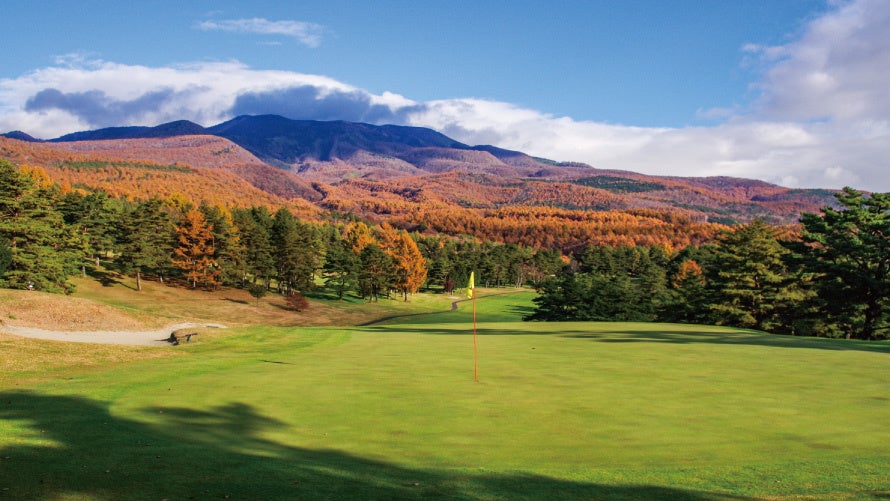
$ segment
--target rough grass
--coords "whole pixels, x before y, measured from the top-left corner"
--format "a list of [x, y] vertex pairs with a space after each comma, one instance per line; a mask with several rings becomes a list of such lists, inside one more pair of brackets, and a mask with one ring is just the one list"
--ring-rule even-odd
[[34, 291], [10, 290], [0, 289], [0, 327], [4, 324], [54, 330], [80, 331], [101, 330], [138, 330], [148, 328], [159, 327], [168, 321], [150, 314], [132, 310], [129, 311], [98, 303], [82, 297], [71, 297]]
[[[14, 499], [339, 499], [414, 499], [434, 497], [466, 499], [878, 499], [890, 494], [890, 433], [887, 424], [890, 384], [889, 344], [791, 338], [725, 328], [629, 323], [524, 323], [517, 320], [529, 305], [529, 293], [483, 297], [477, 302], [480, 382], [472, 382], [471, 302], [449, 312], [451, 297], [420, 297], [368, 327], [249, 326], [215, 333], [175, 351], [181, 356], [108, 363], [101, 369], [55, 367], [54, 377], [0, 392], [0, 487], [3, 497]], [[438, 313], [415, 316], [420, 305]]]
[[0, 389], [5, 389], [31, 385], [38, 381], [44, 381], [55, 378], [67, 379], [76, 375], [117, 365], [127, 361], [153, 359], [176, 355], [174, 350], [129, 346], [58, 342], [26, 338], [0, 333]]
[[310, 294], [310, 307], [302, 312], [289, 310], [282, 295], [271, 293], [258, 301], [245, 290], [234, 288], [226, 288], [216, 291], [192, 290], [186, 287], [170, 286], [144, 279], [142, 292], [135, 291], [135, 282], [131, 278], [113, 274], [104, 276], [104, 280], [84, 279], [75, 281], [77, 289], [76, 296], [129, 313], [159, 319], [164, 325], [184, 321], [221, 323], [230, 326], [251, 326], [256, 325], [295, 326], [357, 325], [374, 321], [386, 316], [448, 308], [449, 302], [441, 295], [412, 295], [407, 303], [399, 299], [384, 299], [377, 303], [368, 303], [356, 298], [348, 298], [342, 301], [324, 293]]

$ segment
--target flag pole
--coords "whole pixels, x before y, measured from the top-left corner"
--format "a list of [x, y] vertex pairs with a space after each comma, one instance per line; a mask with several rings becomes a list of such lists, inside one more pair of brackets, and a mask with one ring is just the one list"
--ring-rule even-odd
[[475, 382], [479, 382], [478, 371], [478, 361], [477, 338], [476, 305], [476, 298], [475, 287], [474, 272], [471, 271], [468, 282], [467, 289], [467, 297], [472, 300], [473, 316], [473, 340], [474, 362], [474, 378]]
[[478, 368], [478, 362], [477, 339], [476, 316], [476, 297], [475, 288], [472, 289], [473, 317], [473, 331], [474, 353], [474, 376], [475, 382], [479, 383]]

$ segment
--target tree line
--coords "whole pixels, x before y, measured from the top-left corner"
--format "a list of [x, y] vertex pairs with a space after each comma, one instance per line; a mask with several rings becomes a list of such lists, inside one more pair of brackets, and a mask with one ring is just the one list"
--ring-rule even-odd
[[313, 290], [321, 282], [340, 298], [349, 293], [373, 301], [394, 293], [405, 299], [422, 288], [450, 291], [466, 280], [471, 270], [489, 277], [487, 283], [492, 286], [540, 281], [563, 265], [558, 252], [479, 242], [475, 238], [412, 234], [387, 224], [373, 225], [347, 215], [323, 223], [302, 221], [284, 206], [272, 212], [266, 206], [228, 207], [193, 202], [182, 196], [136, 200], [113, 197], [102, 191], [85, 192], [60, 188], [40, 168], [20, 167], [0, 159], [0, 287], [70, 293], [74, 289], [69, 279], [105, 267], [133, 277], [139, 291], [144, 279], [180, 283], [192, 288], [213, 289], [222, 286], [242, 287], [258, 294], [271, 289], [288, 296]]
[[404, 299], [421, 289], [453, 292], [475, 271], [480, 287], [535, 285], [539, 293], [531, 320], [593, 320], [662, 321], [729, 325], [787, 334], [870, 339], [888, 338], [890, 283], [890, 194], [864, 194], [848, 188], [837, 195], [839, 209], [825, 207], [820, 214], [804, 214], [797, 228], [779, 228], [758, 220], [723, 231], [710, 241], [676, 250], [667, 242], [654, 245], [595, 245], [566, 253], [561, 244], [533, 247], [438, 233], [410, 233], [386, 224], [374, 225], [347, 214], [332, 213], [326, 222], [301, 220], [285, 207], [271, 211], [267, 206], [229, 207], [193, 202], [182, 196], [136, 200], [113, 197], [104, 192], [63, 189], [39, 169], [0, 161], [0, 287], [71, 292], [70, 277], [109, 268], [133, 277], [139, 290], [144, 279], [178, 283], [193, 288], [241, 287], [260, 294], [271, 289], [289, 297], [310, 291], [322, 284], [339, 298], [351, 294], [372, 301], [395, 294]]
[[724, 231], [712, 243], [687, 247], [673, 254], [662, 247], [591, 247], [573, 255], [570, 263], [541, 285], [535, 311], [526, 318], [530, 320], [597, 320], [656, 321], [727, 325], [785, 334], [866, 339], [890, 338], [890, 193], [868, 195], [849, 188], [836, 195], [840, 208], [825, 207], [820, 214], [803, 214], [799, 228], [785, 229], [771, 226], [759, 220]]

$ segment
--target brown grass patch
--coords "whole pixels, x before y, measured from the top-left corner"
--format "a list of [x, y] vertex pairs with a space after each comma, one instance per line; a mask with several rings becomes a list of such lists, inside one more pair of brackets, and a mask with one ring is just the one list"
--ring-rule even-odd
[[195, 290], [186, 287], [160, 283], [152, 280], [143, 280], [143, 291], [135, 292], [135, 285], [130, 277], [119, 277], [118, 282], [110, 286], [105, 286], [92, 279], [77, 279], [75, 296], [118, 308], [122, 311], [139, 313], [153, 319], [161, 319], [161, 326], [179, 322], [218, 323], [231, 327], [263, 325], [274, 326], [330, 326], [357, 325], [392, 313], [385, 302], [375, 304], [310, 301], [309, 307], [301, 312], [290, 310], [283, 296], [272, 293], [258, 301], [245, 290], [236, 288], [224, 288], [215, 291]]
[[135, 312], [126, 312], [114, 307], [75, 297], [31, 291], [7, 290], [0, 290], [0, 325], [4, 324], [50, 330], [73, 331], [122, 330], [145, 330], [160, 327], [166, 322], [143, 313]]

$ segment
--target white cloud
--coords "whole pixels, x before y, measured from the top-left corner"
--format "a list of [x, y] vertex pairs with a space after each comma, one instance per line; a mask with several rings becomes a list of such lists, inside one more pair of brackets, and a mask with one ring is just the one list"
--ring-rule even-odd
[[885, 92], [890, 64], [890, 1], [865, 0], [844, 4], [808, 24], [792, 42], [778, 47], [747, 46], [742, 49], [759, 57], [763, 75], [755, 86], [759, 97], [747, 109], [737, 105], [701, 113], [722, 122], [712, 126], [660, 128], [615, 125], [555, 116], [509, 103], [478, 99], [445, 99], [420, 103], [395, 93], [374, 94], [330, 78], [287, 71], [254, 70], [238, 62], [196, 63], [164, 67], [147, 67], [92, 60], [78, 55], [61, 58], [57, 66], [39, 69], [15, 79], [0, 80], [0, 131], [19, 129], [38, 137], [55, 137], [69, 132], [111, 125], [152, 125], [185, 118], [209, 126], [231, 118], [233, 113], [275, 109], [276, 103], [291, 103], [285, 112], [317, 114], [291, 118], [340, 118], [431, 127], [467, 144], [491, 144], [561, 161], [581, 161], [597, 167], [662, 175], [695, 176], [722, 175], [755, 178], [790, 186], [837, 188], [847, 185], [875, 191], [890, 191], [890, 177], [883, 171], [890, 154], [890, 93]]
[[[357, 88], [326, 77], [285, 71], [255, 70], [237, 62], [195, 63], [164, 67], [152, 67], [96, 61], [79, 66], [63, 66], [43, 68], [15, 79], [0, 80], [0, 131], [20, 129], [38, 137], [48, 138], [79, 130], [117, 125], [152, 125], [179, 119], [187, 119], [206, 125], [212, 125], [231, 118], [229, 113], [239, 95], [303, 86], [311, 86], [323, 92], [362, 92]], [[39, 105], [34, 98], [50, 88], [67, 97], [80, 97], [79, 101], [62, 106]], [[101, 122], [101, 116], [113, 116], [106, 109], [115, 107], [119, 110], [118, 123]], [[372, 102], [378, 99], [384, 104], [394, 99], [391, 95], [379, 97], [369, 95]], [[163, 99], [145, 100], [144, 97], [164, 91]], [[87, 106], [98, 107], [100, 112], [87, 113]]]
[[791, 120], [827, 120], [846, 122], [868, 119], [886, 120], [890, 113], [890, 93], [886, 92], [890, 63], [890, 39], [887, 35], [890, 24], [890, 4], [884, 0], [861, 0], [842, 4], [838, 9], [812, 21], [797, 40], [781, 47], [758, 47], [752, 49], [771, 65], [755, 88], [762, 94], [756, 111], [761, 116]]
[[324, 30], [323, 26], [314, 23], [290, 20], [272, 21], [262, 18], [251, 18], [247, 19], [213, 20], [202, 21], [195, 26], [199, 29], [206, 31], [219, 31], [235, 33], [247, 33], [267, 35], [277, 35], [290, 37], [309, 47], [318, 47], [321, 43], [321, 36]]
[[[759, 96], [747, 110], [737, 105], [698, 111], [699, 118], [724, 120], [722, 124], [709, 127], [657, 128], [628, 127], [577, 121], [519, 109], [507, 104], [458, 99], [436, 103], [422, 113], [412, 115], [412, 123], [446, 130], [465, 142], [483, 141], [559, 160], [584, 161], [598, 167], [631, 170], [645, 173], [696, 176], [723, 175], [757, 178], [790, 186], [839, 188], [844, 185], [860, 186], [865, 189], [890, 191], [890, 177], [883, 172], [890, 153], [890, 94], [886, 91], [890, 73], [890, 3], [883, 0], [861, 0], [836, 4], [836, 9], [808, 23], [794, 40], [783, 46], [764, 46], [751, 43], [740, 48], [745, 54], [756, 56], [763, 75], [753, 86]], [[753, 60], [745, 59], [741, 63], [753, 66]]]

